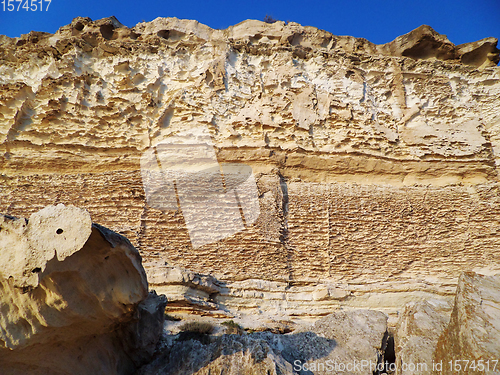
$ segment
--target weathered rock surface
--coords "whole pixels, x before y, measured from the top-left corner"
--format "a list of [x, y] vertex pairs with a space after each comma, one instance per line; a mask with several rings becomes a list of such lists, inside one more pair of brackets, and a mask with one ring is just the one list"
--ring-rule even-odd
[[[238, 318], [245, 322], [245, 326], [253, 329], [264, 326], [279, 327], [282, 320], [294, 319], [313, 320], [319, 316], [324, 316], [341, 308], [354, 308], [358, 305], [384, 312], [389, 315], [408, 303], [417, 300], [425, 300], [435, 296], [442, 297], [433, 303], [446, 305], [452, 300], [456, 287], [452, 285], [442, 285], [441, 289], [435, 287], [424, 292], [418, 290], [426, 288], [425, 282], [390, 286], [385, 283], [377, 283], [366, 285], [353, 285], [348, 283], [321, 281], [304, 285], [294, 285], [289, 282], [285, 282], [257, 279], [250, 279], [239, 281], [224, 281], [207, 274], [202, 274], [157, 262], [144, 264], [150, 287], [159, 293], [167, 295], [169, 299], [167, 311], [179, 316], [185, 316], [191, 314], [219, 318]], [[392, 327], [397, 323], [394, 316], [393, 320], [389, 322]]]
[[433, 373], [433, 368], [434, 354], [439, 337], [448, 325], [450, 318], [452, 308], [451, 304], [445, 301], [436, 300], [438, 301], [424, 301], [414, 302], [406, 305], [398, 321], [397, 328], [395, 334], [395, 352], [397, 357], [396, 366], [396, 374], [413, 375], [428, 375]]
[[[217, 295], [227, 312], [270, 310], [289, 316], [316, 317], [331, 312], [332, 307], [377, 308], [389, 314], [393, 325], [397, 311], [410, 301], [428, 299], [452, 300], [460, 271], [471, 270], [494, 273], [500, 271], [500, 232], [490, 224], [499, 220], [498, 174], [500, 137], [500, 71], [495, 38], [457, 46], [425, 25], [382, 46], [358, 38], [334, 36], [324, 31], [294, 23], [247, 21], [224, 30], [215, 30], [194, 21], [161, 18], [126, 29], [114, 18], [95, 21], [80, 17], [54, 34], [32, 32], [19, 38], [0, 38], [0, 210], [11, 215], [27, 216], [48, 204], [63, 202], [87, 208], [95, 220], [128, 237], [148, 262], [212, 275], [226, 286]], [[203, 200], [200, 196], [211, 189], [209, 181], [201, 177], [197, 186], [177, 187], [177, 195], [199, 198], [200, 205], [163, 209], [147, 199], [141, 173], [141, 157], [159, 154], [166, 139], [201, 128], [209, 133], [216, 159], [221, 163], [239, 163], [251, 167], [258, 192], [259, 217], [246, 226], [244, 205], [236, 207], [234, 194]], [[239, 225], [240, 231], [195, 248], [190, 235], [214, 236]], [[214, 217], [214, 210], [230, 200], [239, 214]], [[221, 225], [203, 226], [208, 216]], [[171, 193], [165, 200], [177, 202]]]
[[364, 310], [355, 310], [347, 312], [337, 312], [320, 319], [310, 326], [305, 326], [289, 334], [279, 335], [268, 332], [242, 335], [201, 336], [193, 337], [171, 336], [164, 337], [163, 351], [152, 363], [145, 366], [138, 372], [142, 375], [157, 374], [173, 375], [204, 374], [220, 375], [225, 374], [243, 375], [258, 374], [290, 375], [297, 374], [372, 374], [378, 363], [382, 361], [381, 353], [387, 336], [387, 316], [380, 312]]
[[[459, 279], [455, 303], [449, 324], [439, 338], [434, 358], [435, 362], [443, 362], [443, 369], [442, 374], [455, 374], [463, 370], [468, 374], [500, 374], [500, 365], [500, 275], [492, 276], [485, 276], [472, 273], [463, 273]], [[451, 360], [452, 366], [448, 365]]]
[[498, 359], [500, 352], [499, 330], [500, 312], [500, 276], [486, 276], [467, 271], [460, 276], [454, 302], [450, 304], [440, 301], [433, 300], [416, 302], [408, 304], [400, 316], [394, 335], [395, 339], [396, 374], [419, 374], [423, 375], [432, 374], [499, 374]]
[[60, 205], [47, 207], [31, 215], [29, 220], [0, 215], [0, 374], [132, 374], [136, 368], [151, 358], [163, 327], [165, 300], [154, 293], [148, 294], [148, 285], [139, 254], [127, 239], [97, 224], [92, 224], [88, 211], [71, 206]]

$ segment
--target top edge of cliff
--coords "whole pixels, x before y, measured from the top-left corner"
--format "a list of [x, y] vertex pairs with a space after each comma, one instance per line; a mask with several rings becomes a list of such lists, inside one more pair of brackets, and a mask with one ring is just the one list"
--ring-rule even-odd
[[34, 31], [16, 38], [0, 35], [0, 63], [14, 63], [22, 61], [32, 52], [51, 55], [57, 58], [73, 48], [79, 48], [89, 53], [98, 47], [108, 54], [126, 54], [142, 50], [153, 52], [173, 43], [182, 43], [187, 45], [209, 43], [221, 45], [225, 43], [239, 50], [245, 50], [254, 53], [272, 53], [273, 49], [292, 49], [297, 56], [303, 58], [310, 58], [316, 53], [342, 53], [363, 54], [411, 58], [417, 60], [433, 59], [479, 68], [496, 67], [500, 60], [500, 51], [497, 47], [498, 39], [491, 37], [468, 43], [456, 45], [449, 41], [446, 35], [440, 34], [427, 25], [423, 25], [385, 44], [375, 44], [365, 39], [348, 36], [338, 36], [312, 26], [303, 26], [297, 23], [278, 21], [271, 23], [255, 20], [246, 20], [222, 30], [214, 29], [195, 20], [159, 17], [149, 22], [141, 22], [131, 28], [124, 26], [114, 16], [94, 21], [87, 17], [76, 17], [69, 25], [63, 26], [54, 34]]

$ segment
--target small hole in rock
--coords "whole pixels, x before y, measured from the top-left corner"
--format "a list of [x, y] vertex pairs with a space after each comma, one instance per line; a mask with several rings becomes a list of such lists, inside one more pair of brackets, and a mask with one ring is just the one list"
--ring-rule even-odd
[[109, 256], [107, 256], [104, 258], [105, 260], [109, 259]]
[[77, 22], [74, 26], [75, 29], [79, 31], [82, 31], [83, 30], [85, 26], [80, 22]]
[[41, 268], [39, 267], [37, 267], [33, 269], [32, 272], [33, 273], [37, 273], [41, 272]]
[[60, 228], [56, 230], [57, 235], [58, 234], [62, 234], [63, 233], [63, 229]]
[[102, 25], [100, 28], [101, 36], [102, 34], [103, 38], [108, 40], [112, 39], [114, 32], [114, 26], [111, 24], [105, 24], [107, 25]]
[[162, 38], [167, 39], [169, 38], [170, 31], [168, 30], [161, 30], [157, 32], [157, 35]]

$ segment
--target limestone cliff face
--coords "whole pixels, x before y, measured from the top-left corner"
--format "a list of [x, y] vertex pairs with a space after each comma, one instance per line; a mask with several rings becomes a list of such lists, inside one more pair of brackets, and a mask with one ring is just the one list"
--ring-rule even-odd
[[[382, 46], [361, 39], [334, 36], [324, 31], [291, 23], [249, 21], [218, 31], [193, 21], [166, 18], [126, 28], [113, 18], [96, 21], [80, 17], [54, 34], [32, 32], [19, 38], [0, 37], [0, 212], [25, 216], [48, 204], [68, 202], [88, 209], [95, 220], [127, 236], [140, 251], [159, 286], [169, 284], [169, 266], [213, 275], [221, 283], [215, 288], [174, 281], [172, 288], [195, 291], [201, 309], [279, 312], [286, 315], [319, 316], [337, 306], [379, 307], [393, 314], [409, 301], [431, 296], [451, 299], [461, 269], [500, 273], [498, 220], [498, 174], [500, 138], [500, 79], [499, 56], [494, 37], [457, 47], [425, 25]], [[196, 190], [175, 186], [179, 207], [163, 206], [148, 193], [141, 164], [146, 154], [154, 158], [169, 139], [193, 134], [202, 128], [199, 138], [207, 137], [225, 176], [234, 176], [223, 165], [249, 165], [256, 186], [259, 215], [249, 221], [247, 213], [227, 219], [228, 225], [203, 227], [220, 205], [216, 199], [200, 199], [212, 184], [200, 177]], [[193, 246], [194, 232], [212, 240]], [[234, 195], [226, 195], [221, 202], [229, 204]]]

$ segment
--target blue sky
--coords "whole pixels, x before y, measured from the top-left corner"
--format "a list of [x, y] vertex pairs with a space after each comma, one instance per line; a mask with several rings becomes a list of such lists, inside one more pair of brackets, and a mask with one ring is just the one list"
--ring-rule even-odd
[[[130, 27], [143, 20], [150, 21], [157, 17], [173, 17], [195, 19], [213, 28], [225, 28], [247, 19], [255, 19], [262, 20], [267, 13], [277, 19], [313, 26], [329, 31], [336, 35], [349, 35], [365, 38], [375, 43], [385, 43], [423, 24], [428, 24], [440, 33], [446, 34], [453, 43], [458, 44], [469, 42], [492, 36], [500, 39], [500, 0], [401, 0], [397, 1], [389, 0], [299, 1], [295, 0], [283, 1], [220, 1], [144, 0], [140, 1], [86, 0], [81, 1], [63, 0], [52, 0], [46, 12], [47, 0], [23, 0], [20, 9], [10, 12], [6, 8], [9, 0], [0, 0], [0, 33], [14, 38], [32, 30], [54, 32], [61, 26], [68, 24], [75, 16], [87, 16], [95, 20], [113, 15], [122, 23]], [[38, 3], [43, 1], [44, 10], [33, 12], [22, 8], [25, 1]], [[19, 3], [10, 0], [17, 9]]]

